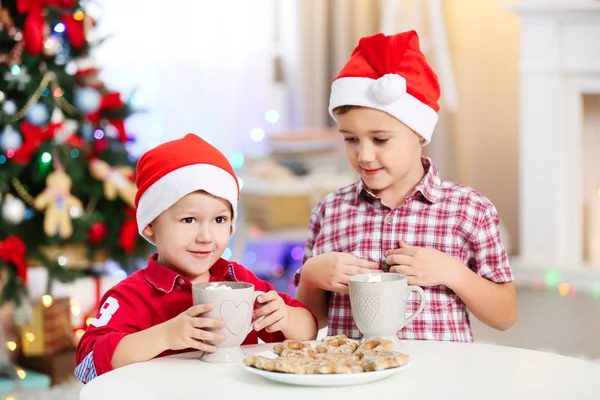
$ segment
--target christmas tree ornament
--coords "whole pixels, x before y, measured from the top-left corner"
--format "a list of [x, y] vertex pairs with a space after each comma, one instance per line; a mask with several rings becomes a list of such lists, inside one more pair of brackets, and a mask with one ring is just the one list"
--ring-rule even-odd
[[76, 132], [78, 127], [77, 122], [71, 119], [65, 120], [64, 116], [59, 107], [55, 107], [50, 120], [52, 124], [56, 126], [56, 129], [54, 135], [54, 142], [58, 144], [63, 144], [68, 141]]
[[80, 218], [83, 214], [83, 208], [75, 206], [73, 206], [69, 209], [69, 213], [72, 219], [76, 219]]
[[91, 113], [97, 110], [100, 106], [101, 100], [101, 96], [99, 92], [95, 89], [86, 87], [75, 89], [74, 98], [74, 104], [77, 109], [81, 112], [85, 114]]
[[60, 40], [57, 36], [58, 35], [52, 35], [45, 39], [43, 53], [47, 56], [53, 56], [62, 51], [62, 44]]
[[19, 199], [15, 197], [10, 194], [7, 194], [1, 204], [2, 219], [8, 224], [15, 225], [20, 224], [24, 220], [26, 211], [26, 207], [24, 203]]
[[33, 316], [33, 309], [27, 298], [22, 297], [19, 305], [15, 305], [13, 309], [13, 313], [12, 318], [14, 325], [18, 327], [22, 327], [32, 322]]
[[82, 19], [80, 19], [73, 14], [64, 14], [61, 20], [65, 28], [66, 37], [73, 48], [79, 49], [82, 48], [86, 41], [86, 38], [84, 26]]
[[53, 124], [61, 124], [65, 121], [64, 116], [62, 112], [59, 107], [54, 107], [50, 120]]
[[9, 116], [10, 116], [16, 113], [17, 111], [17, 106], [15, 102], [11, 100], [7, 100], [2, 106], [3, 113]]
[[71, 60], [65, 66], [65, 72], [69, 75], [75, 75], [77, 72], [77, 65], [75, 61]]
[[37, 126], [41, 126], [46, 124], [49, 119], [49, 113], [47, 107], [43, 104], [38, 102], [30, 107], [27, 111], [25, 115], [25, 119], [30, 123]]
[[20, 125], [20, 129], [24, 139], [22, 145], [15, 152], [13, 160], [16, 164], [21, 164], [28, 163], [39, 146], [48, 141], [53, 139], [57, 126], [53, 124], [49, 124], [48, 126], [43, 128], [32, 124], [24, 120]]
[[98, 244], [102, 242], [106, 238], [107, 232], [107, 227], [104, 222], [100, 222], [92, 225], [90, 228], [88, 235], [88, 242], [91, 244]]
[[34, 207], [39, 210], [45, 210], [44, 223], [44, 232], [49, 237], [59, 234], [61, 238], [66, 239], [70, 238], [73, 232], [72, 222], [70, 212], [70, 207], [83, 207], [81, 201], [70, 193], [72, 182], [71, 178], [60, 168], [49, 174], [46, 180], [46, 189], [34, 199]]
[[81, 135], [85, 140], [90, 141], [93, 139], [94, 130], [92, 124], [91, 124], [87, 122], [81, 126]]
[[5, 152], [10, 149], [14, 150], [19, 148], [23, 141], [21, 136], [11, 125], [7, 125], [2, 133], [0, 133], [0, 148]]
[[26, 67], [21, 67], [17, 65], [13, 65], [11, 71], [5, 72], [4, 77], [6, 84], [8, 89], [12, 89], [16, 87], [18, 91], [23, 91], [30, 82], [32, 77], [28, 73]]
[[84, 87], [89, 87], [94, 88], [98, 90], [104, 87], [104, 84], [100, 81], [98, 76], [99, 72], [96, 63], [91, 56], [79, 57], [75, 62], [76, 66], [75, 78], [78, 84]]
[[122, 166], [112, 167], [104, 161], [99, 159], [95, 159], [90, 162], [90, 172], [93, 177], [103, 183], [103, 189], [105, 197], [109, 200], [114, 200], [117, 196], [131, 207], [135, 207], [135, 197], [137, 190], [135, 184], [127, 177], [133, 177], [133, 171], [131, 168]]
[[[0, 291], [0, 304], [10, 301], [19, 306], [24, 296], [28, 294], [26, 286], [28, 276], [26, 254], [27, 249], [23, 241], [17, 235], [12, 235], [0, 241], [0, 267], [4, 267], [5, 271], [0, 271], [0, 278], [4, 278], [4, 285]], [[9, 281], [14, 286], [7, 288]]]

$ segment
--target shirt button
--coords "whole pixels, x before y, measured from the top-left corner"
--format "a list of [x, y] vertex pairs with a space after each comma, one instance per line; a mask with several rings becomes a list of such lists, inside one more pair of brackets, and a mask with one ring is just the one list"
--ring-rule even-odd
[[393, 222], [393, 217], [389, 216], [387, 217], [386, 218], [386, 222], [390, 224]]
[[184, 285], [185, 282], [183, 278], [179, 277], [181, 278], [178, 278], [177, 283], [180, 285]]

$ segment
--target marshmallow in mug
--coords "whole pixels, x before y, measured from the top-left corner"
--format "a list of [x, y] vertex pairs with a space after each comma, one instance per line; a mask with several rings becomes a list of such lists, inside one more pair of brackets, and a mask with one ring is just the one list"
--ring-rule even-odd
[[373, 274], [369, 276], [366, 282], [382, 282], [382, 278], [381, 274]]
[[222, 285], [218, 286], [214, 285], [216, 286], [209, 286], [204, 289], [206, 290], [233, 290], [230, 286]]

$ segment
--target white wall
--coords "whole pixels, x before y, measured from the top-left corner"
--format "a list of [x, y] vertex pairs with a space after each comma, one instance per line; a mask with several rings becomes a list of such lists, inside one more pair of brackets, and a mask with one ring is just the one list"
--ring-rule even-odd
[[239, 150], [260, 151], [265, 144], [251, 141], [249, 134], [253, 128], [258, 127], [268, 130], [264, 112], [277, 105], [271, 104], [271, 80], [273, 41], [274, 0], [222, 0], [216, 1], [194, 0], [175, 0], [168, 2], [153, 0], [101, 0], [99, 6], [89, 10], [90, 16], [98, 15], [99, 21], [97, 33], [114, 35], [94, 52], [94, 56], [103, 70], [102, 76], [107, 83], [127, 96], [137, 87], [136, 103], [149, 112], [134, 116], [127, 121], [129, 130], [138, 140], [131, 150], [138, 154], [148, 148], [164, 141], [182, 136], [188, 132], [198, 133], [216, 145], [227, 155]]

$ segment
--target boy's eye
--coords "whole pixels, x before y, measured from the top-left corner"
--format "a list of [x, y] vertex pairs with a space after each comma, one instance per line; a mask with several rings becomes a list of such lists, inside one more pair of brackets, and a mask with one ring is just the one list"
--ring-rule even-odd
[[222, 224], [226, 222], [227, 220], [227, 218], [223, 216], [218, 216], [220, 217], [215, 218], [215, 222], [218, 224]]
[[182, 218], [184, 219], [180, 220], [186, 224], [190, 224], [194, 222], [196, 220], [192, 217], [185, 217], [187, 218]]

